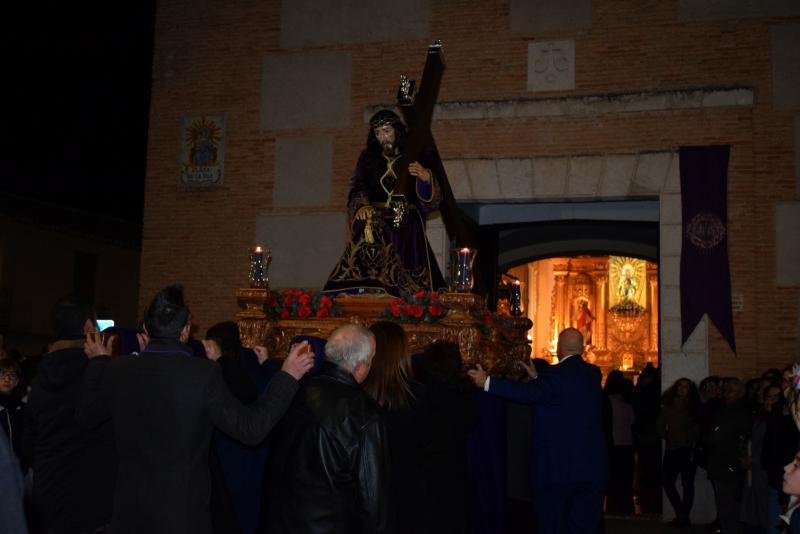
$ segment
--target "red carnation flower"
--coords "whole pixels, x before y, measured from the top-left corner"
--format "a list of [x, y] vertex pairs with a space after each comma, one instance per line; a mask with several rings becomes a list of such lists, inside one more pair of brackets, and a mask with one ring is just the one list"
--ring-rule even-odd
[[280, 291], [281, 295], [291, 295], [293, 291], [291, 290], [293, 289], [284, 289]]
[[416, 299], [422, 299], [425, 297], [425, 293], [427, 293], [423, 290], [416, 291], [414, 295]]
[[439, 301], [440, 298], [438, 294], [436, 293], [430, 293], [429, 298], [429, 300], [435, 302], [435, 301]]
[[288, 309], [284, 308], [283, 308], [280, 313], [280, 315], [282, 319], [286, 319], [290, 317], [290, 313]]
[[304, 318], [308, 317], [311, 313], [312, 311], [310, 307], [306, 306], [301, 306], [298, 311], [298, 313], [299, 317]]
[[424, 314], [424, 309], [419, 305], [413, 305], [411, 314], [416, 318], [421, 318]]
[[325, 296], [324, 296], [320, 299], [320, 303], [321, 307], [326, 308], [330, 308], [332, 305], [332, 301], [329, 297]]
[[412, 305], [408, 304], [406, 304], [403, 309], [406, 314], [410, 316], [413, 315], [413, 311], [414, 307]]
[[321, 318], [328, 317], [329, 313], [328, 308], [320, 308], [316, 313], [316, 317]]
[[302, 305], [306, 306], [311, 302], [311, 298], [308, 294], [304, 294], [299, 297], [299, 301]]
[[443, 313], [443, 308], [440, 306], [436, 305], [432, 305], [428, 307], [428, 310], [431, 315], [432, 316], [437, 317], [442, 315]]
[[293, 293], [294, 295], [294, 296], [298, 297], [303, 294], [303, 291], [302, 291], [298, 289], [296, 291], [295, 289]]

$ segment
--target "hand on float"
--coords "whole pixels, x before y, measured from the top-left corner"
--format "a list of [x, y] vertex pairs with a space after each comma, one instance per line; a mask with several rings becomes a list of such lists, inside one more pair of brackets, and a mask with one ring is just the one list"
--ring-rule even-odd
[[314, 354], [307, 340], [292, 346], [288, 356], [280, 369], [289, 374], [298, 381], [314, 366]]
[[409, 165], [409, 173], [425, 182], [429, 182], [432, 177], [432, 172], [417, 162], [414, 162]]
[[256, 346], [252, 348], [256, 356], [259, 364], [263, 364], [269, 357], [268, 351], [266, 347], [262, 346]]
[[488, 377], [488, 375], [485, 370], [483, 370], [480, 364], [477, 364], [475, 369], [468, 370], [467, 374], [476, 387], [483, 388]]
[[525, 371], [528, 376], [532, 379], [536, 379], [538, 376], [538, 372], [533, 364], [520, 361], [519, 364]]
[[366, 220], [372, 213], [374, 209], [370, 206], [363, 206], [356, 212], [355, 217], [356, 220]]

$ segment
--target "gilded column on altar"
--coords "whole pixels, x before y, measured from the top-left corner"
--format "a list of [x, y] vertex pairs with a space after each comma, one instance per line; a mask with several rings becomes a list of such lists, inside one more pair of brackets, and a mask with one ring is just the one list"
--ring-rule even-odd
[[600, 274], [595, 276], [597, 301], [596, 314], [597, 322], [596, 343], [596, 347], [601, 350], [606, 350], [607, 341], [606, 336], [607, 331], [606, 322], [607, 296], [606, 296], [608, 276]]
[[556, 334], [565, 328], [569, 324], [569, 320], [564, 320], [568, 313], [566, 299], [566, 274], [555, 274], [556, 288], [555, 294], [556, 298], [556, 324], [554, 330]]
[[657, 274], [651, 274], [648, 278], [650, 293], [650, 351], [658, 351], [659, 342], [658, 329], [658, 278]]

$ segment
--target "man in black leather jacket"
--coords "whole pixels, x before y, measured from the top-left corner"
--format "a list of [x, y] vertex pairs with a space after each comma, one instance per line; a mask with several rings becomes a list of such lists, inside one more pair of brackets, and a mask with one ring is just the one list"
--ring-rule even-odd
[[376, 404], [359, 386], [367, 376], [375, 349], [374, 337], [366, 328], [348, 324], [333, 332], [325, 347], [326, 360], [319, 374], [305, 379], [286, 416], [272, 433], [265, 485], [261, 532], [301, 534], [366, 533], [384, 534], [390, 532], [387, 476], [389, 459], [386, 447], [386, 430]]

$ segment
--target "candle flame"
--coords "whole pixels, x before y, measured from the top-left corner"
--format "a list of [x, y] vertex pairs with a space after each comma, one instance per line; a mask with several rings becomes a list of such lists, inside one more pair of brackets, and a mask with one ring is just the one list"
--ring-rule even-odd
[[470, 251], [470, 249], [465, 247], [460, 250], [461, 253], [469, 253]]
[[262, 252], [262, 247], [260, 246], [256, 246], [255, 248], [255, 252], [258, 253]]

